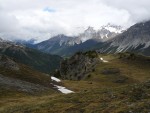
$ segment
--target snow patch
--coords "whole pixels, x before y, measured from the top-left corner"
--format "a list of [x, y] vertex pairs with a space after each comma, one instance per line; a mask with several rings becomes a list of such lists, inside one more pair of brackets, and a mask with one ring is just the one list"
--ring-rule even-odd
[[64, 87], [57, 85], [53, 85], [57, 88], [58, 88], [59, 91], [65, 94], [74, 93], [74, 92], [68, 89], [67, 89]]
[[109, 62], [105, 60], [104, 60], [101, 56], [100, 60], [105, 63]]
[[[51, 83], [49, 84], [52, 84], [54, 87], [55, 88], [60, 91], [60, 92], [65, 94], [74, 93], [74, 92], [70, 90], [65, 87], [61, 86]], [[61, 80], [53, 76], [51, 76], [51, 79], [52, 81], [61, 82]]]
[[122, 31], [112, 27], [106, 27], [104, 28], [110, 31], [110, 32], [121, 33], [122, 33]]
[[105, 37], [108, 38], [108, 34], [106, 34]]
[[51, 76], [51, 78], [52, 80], [57, 82], [61, 82], [61, 80], [55, 77]]

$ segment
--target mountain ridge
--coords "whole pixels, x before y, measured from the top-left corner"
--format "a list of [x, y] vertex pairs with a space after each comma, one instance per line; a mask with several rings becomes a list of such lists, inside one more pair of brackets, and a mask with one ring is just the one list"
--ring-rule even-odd
[[[65, 56], [69, 56], [74, 54], [75, 52], [88, 50], [89, 47], [89, 50], [93, 46], [100, 42], [104, 42], [114, 37], [124, 31], [121, 26], [117, 26], [109, 24], [105, 26], [103, 26], [98, 30], [94, 30], [94, 28], [92, 27], [88, 27], [84, 32], [79, 34], [79, 36], [73, 37], [62, 35], [63, 34], [55, 36], [47, 40], [37, 44], [35, 44], [34, 48], [44, 52], [58, 55]], [[88, 48], [87, 43], [87, 41], [89, 46]], [[76, 47], [76, 51], [75, 49]]]
[[[99, 50], [100, 52], [109, 53], [128, 52], [127, 51], [131, 52], [140, 53], [146, 55], [150, 55], [150, 53], [147, 52], [150, 50], [150, 21], [148, 21], [144, 22], [138, 23], [132, 26], [127, 30], [121, 34], [120, 34], [112, 39], [111, 39], [102, 45], [100, 44], [96, 44], [98, 45], [94, 46], [98, 49], [99, 48]], [[96, 47], [96, 46], [100, 46], [98, 47]]]

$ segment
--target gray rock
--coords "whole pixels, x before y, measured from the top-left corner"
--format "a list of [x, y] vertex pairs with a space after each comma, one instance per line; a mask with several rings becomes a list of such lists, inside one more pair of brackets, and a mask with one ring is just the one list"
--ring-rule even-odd
[[84, 53], [80, 52], [76, 54], [70, 58], [65, 60], [61, 62], [60, 71], [61, 76], [63, 79], [76, 80], [80, 80], [85, 78], [88, 77], [89, 73], [92, 72], [93, 72], [93, 69], [94, 71], [96, 65], [99, 61], [99, 57], [98, 59], [97, 54], [96, 52], [89, 51], [91, 52], [88, 52]]

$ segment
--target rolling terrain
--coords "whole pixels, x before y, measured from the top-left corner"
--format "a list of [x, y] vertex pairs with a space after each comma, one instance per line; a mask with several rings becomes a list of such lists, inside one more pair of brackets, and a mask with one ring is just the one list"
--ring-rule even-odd
[[[69, 113], [67, 112], [77, 113], [82, 112], [90, 113], [94, 112], [101, 113], [128, 113], [130, 112], [137, 113], [149, 112], [150, 107], [149, 103], [150, 94], [149, 96], [150, 90], [150, 81], [149, 83], [150, 75], [149, 77], [150, 69], [149, 71], [150, 63], [150, 58], [145, 56], [129, 53], [121, 53], [117, 54], [99, 54], [94, 57], [99, 58], [95, 67], [94, 70], [89, 72], [90, 76], [85, 77], [80, 80], [73, 80], [63, 79], [62, 84], [66, 87], [74, 91], [74, 93], [65, 95], [64, 94], [56, 93], [51, 95], [47, 94], [36, 96], [31, 95], [12, 98], [8, 97], [3, 97], [3, 100], [1, 100], [1, 112], [7, 113], [16, 112], [21, 113], [25, 112], [32, 113], [43, 113], [52, 112], [54, 113], [63, 112]], [[79, 65], [78, 63], [74, 65]]]
[[[146, 22], [135, 24], [127, 30], [116, 36], [107, 40], [103, 41], [96, 38], [88, 39], [88, 37], [95, 36], [95, 34], [93, 30], [88, 31], [88, 35], [81, 35], [86, 36], [87, 40], [81, 43], [77, 36], [72, 39], [71, 38], [63, 35], [57, 36], [44, 42], [44, 47], [42, 42], [38, 47], [43, 47], [43, 52], [7, 41], [0, 40], [0, 90], [1, 88], [0, 97], [0, 112], [5, 113], [42, 113], [46, 113], [50, 112], [55, 113], [101, 113], [146, 113], [150, 112], [150, 71], [149, 42], [149, 21]], [[54, 54], [58, 54], [64, 56], [64, 59], [56, 55], [49, 55], [45, 50], [45, 46], [48, 51], [52, 50]], [[50, 75], [43, 73], [49, 73], [53, 71]], [[97, 50], [95, 51], [87, 51], [89, 50]], [[65, 57], [70, 56], [72, 57]]]
[[0, 113], [150, 113], [150, 12], [150, 0], [19, 0], [0, 0]]

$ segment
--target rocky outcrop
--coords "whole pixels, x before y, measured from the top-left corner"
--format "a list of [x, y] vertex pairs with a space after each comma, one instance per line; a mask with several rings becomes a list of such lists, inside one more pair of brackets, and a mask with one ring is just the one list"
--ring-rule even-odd
[[75, 54], [75, 55], [68, 59], [63, 60], [61, 63], [60, 70], [60, 74], [61, 78], [65, 79], [74, 80], [79, 80], [84, 79], [91, 76], [90, 75], [89, 73], [95, 70], [95, 67], [98, 62], [99, 62], [99, 58], [97, 53], [94, 51], [90, 51], [88, 52], [84, 52], [86, 53], [79, 52]]

